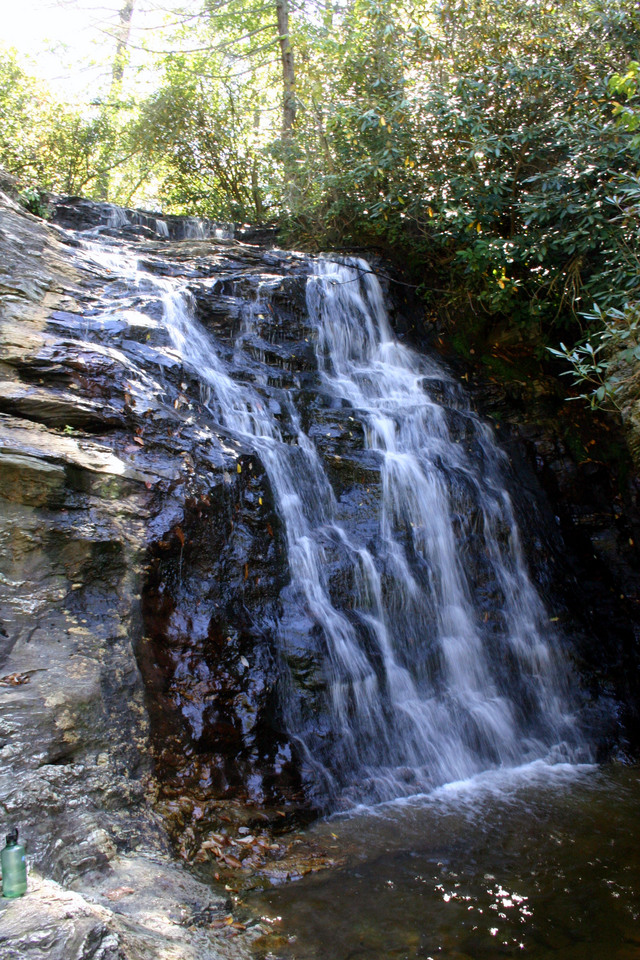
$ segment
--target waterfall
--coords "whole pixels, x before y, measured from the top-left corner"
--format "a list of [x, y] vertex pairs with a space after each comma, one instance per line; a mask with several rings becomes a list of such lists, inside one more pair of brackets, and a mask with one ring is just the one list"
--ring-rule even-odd
[[[206, 402], [221, 424], [253, 448], [267, 471], [286, 538], [290, 574], [278, 636], [284, 718], [289, 735], [297, 740], [318, 802], [329, 806], [381, 801], [430, 789], [434, 785], [468, 777], [493, 765], [512, 765], [542, 757], [566, 755], [576, 738], [571, 714], [567, 675], [546, 612], [527, 573], [511, 501], [501, 478], [502, 456], [488, 428], [469, 410], [457, 385], [441, 366], [401, 345], [391, 332], [379, 284], [364, 260], [314, 262], [306, 291], [309, 322], [317, 332], [316, 355], [322, 390], [335, 409], [345, 409], [363, 432], [366, 451], [379, 472], [380, 495], [374, 506], [376, 535], [364, 538], [334, 491], [315, 445], [303, 429], [291, 392], [284, 391], [277, 417], [262, 394], [260, 382], [238, 383], [216, 349], [215, 341], [197, 324], [186, 297], [166, 287], [164, 321], [174, 347], [201, 379]], [[300, 695], [291, 665], [300, 659], [300, 647], [312, 666], [310, 683], [318, 716], [310, 715], [309, 697]], [[330, 581], [331, 558], [339, 556], [349, 590], [340, 597]], [[235, 352], [241, 352], [259, 312], [259, 303], [248, 306]]]

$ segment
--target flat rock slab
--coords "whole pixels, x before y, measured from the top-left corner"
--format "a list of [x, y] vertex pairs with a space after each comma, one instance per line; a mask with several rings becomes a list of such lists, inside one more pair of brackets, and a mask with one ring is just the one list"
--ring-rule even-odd
[[65, 466], [77, 468], [90, 474], [105, 474], [142, 483], [155, 481], [160, 476], [175, 480], [180, 474], [176, 467], [159, 466], [152, 471], [137, 467], [115, 455], [111, 447], [82, 438], [53, 434], [42, 425], [0, 415], [0, 456], [6, 471], [14, 462], [21, 468], [49, 474], [62, 470]]
[[229, 914], [227, 902], [174, 864], [144, 857], [126, 857], [113, 860], [104, 875], [91, 877], [75, 890], [66, 889], [54, 881], [31, 873], [27, 895], [14, 900], [0, 900], [0, 955], [5, 960], [166, 960], [250, 960], [250, 942], [263, 932], [258, 925], [242, 932], [230, 925], [213, 926]]
[[7, 195], [0, 192], [0, 245], [2, 252], [0, 259], [0, 302], [3, 320], [37, 321], [42, 320], [52, 308], [61, 304], [64, 290], [76, 289], [80, 280], [80, 273], [72, 264], [67, 250], [52, 228], [25, 211]]

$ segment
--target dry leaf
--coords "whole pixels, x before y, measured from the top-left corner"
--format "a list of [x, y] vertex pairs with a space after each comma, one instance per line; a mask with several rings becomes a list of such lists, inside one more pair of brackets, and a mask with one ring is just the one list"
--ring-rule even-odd
[[29, 683], [31, 678], [28, 674], [13, 673], [0, 678], [0, 684], [8, 686], [20, 686]]
[[227, 865], [233, 869], [242, 869], [242, 864], [237, 858], [227, 854], [223, 854], [222, 858]]
[[135, 892], [134, 888], [130, 887], [123, 886], [112, 890], [106, 893], [106, 898], [112, 901], [116, 901], [121, 899], [126, 896], [133, 894]]

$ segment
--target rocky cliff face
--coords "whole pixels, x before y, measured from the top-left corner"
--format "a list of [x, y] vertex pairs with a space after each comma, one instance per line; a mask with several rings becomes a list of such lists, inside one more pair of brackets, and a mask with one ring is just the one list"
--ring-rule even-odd
[[550, 608], [571, 639], [571, 654], [596, 714], [601, 713], [607, 698], [612, 706], [614, 722], [601, 743], [603, 757], [613, 748], [636, 754], [640, 740], [640, 541], [640, 479], [628, 449], [629, 435], [623, 423], [565, 400], [564, 385], [551, 376], [513, 377], [500, 382], [477, 371], [468, 378], [478, 407], [491, 417], [514, 470], [514, 488], [530, 560], [536, 570], [539, 586]]
[[[206, 836], [233, 820], [246, 834], [310, 816], [310, 802], [296, 750], [282, 724], [283, 675], [272, 637], [288, 581], [284, 537], [263, 466], [253, 452], [220, 426], [197, 386], [197, 372], [184, 367], [160, 327], [160, 289], [143, 280], [124, 285], [105, 255], [86, 256], [74, 235], [41, 222], [0, 197], [0, 365], [0, 538], [0, 820], [24, 826], [35, 881], [31, 899], [1, 906], [0, 944], [7, 957], [154, 957], [161, 936], [167, 958], [243, 956], [250, 933], [230, 943], [215, 933], [230, 904], [183, 872], [170, 855], [169, 832], [186, 857], [207, 858]], [[371, 522], [366, 505], [380, 478], [348, 410], [329, 409], [321, 390], [304, 315], [306, 259], [226, 239], [151, 240], [144, 224], [135, 241], [135, 256], [151, 277], [182, 276], [201, 320], [232, 359], [246, 304], [266, 302], [234, 363], [239, 380], [264, 382], [264, 399], [277, 413], [281, 388], [290, 387], [342, 503], [363, 526]], [[510, 451], [524, 499], [542, 496], [536, 528], [528, 538], [537, 579], [568, 623], [577, 622], [581, 664], [592, 685], [594, 717], [605, 699], [624, 701], [634, 661], [634, 616], [627, 616], [596, 655], [588, 646], [589, 620], [614, 604], [609, 591], [634, 576], [632, 563], [606, 574], [605, 603], [580, 612], [584, 563], [596, 583], [604, 568], [579, 558], [582, 540], [567, 562], [559, 529], [546, 509], [539, 480], [551, 474], [561, 492], [580, 485], [558, 443], [539, 427], [521, 427], [499, 397], [478, 397], [509, 426]], [[288, 665], [312, 717], [317, 693], [306, 623], [289, 623], [288, 632], [299, 643]], [[248, 869], [260, 859], [239, 846], [222, 850], [219, 861]], [[84, 205], [78, 223], [94, 228], [93, 215], [113, 234], [120, 228]], [[350, 588], [338, 558], [329, 573], [336, 593]], [[523, 438], [539, 461], [538, 480], [521, 451]], [[566, 508], [567, 529], [578, 530], [585, 520]], [[67, 223], [73, 205], [60, 204]]]
[[[166, 832], [155, 812], [152, 743], [163, 741], [157, 752], [162, 771], [171, 767], [171, 713], [180, 685], [171, 674], [172, 643], [181, 644], [175, 628], [164, 650], [155, 647], [165, 636], [169, 610], [176, 611], [181, 599], [162, 593], [168, 580], [177, 592], [188, 589], [207, 553], [192, 561], [207, 517], [219, 510], [217, 549], [226, 552], [237, 582], [243, 583], [243, 564], [252, 561], [252, 580], [243, 591], [247, 608], [256, 567], [251, 551], [270, 549], [278, 534], [266, 546], [242, 520], [252, 478], [251, 470], [229, 490], [225, 480], [241, 461], [242, 450], [212, 435], [202, 439], [182, 399], [181, 376], [175, 360], [155, 353], [146, 341], [155, 324], [152, 306], [141, 297], [134, 324], [122, 316], [105, 319], [97, 304], [112, 281], [108, 270], [78, 258], [73, 239], [25, 213], [5, 194], [0, 200], [2, 322], [0, 329], [0, 487], [2, 551], [0, 561], [0, 820], [20, 825], [29, 850], [32, 892], [25, 901], [1, 903], [0, 951], [4, 957], [153, 957], [162, 942], [163, 955], [196, 958], [227, 956], [228, 944], [210, 924], [230, 912], [226, 894], [218, 895], [189, 877], [171, 860]], [[220, 643], [236, 644], [235, 658], [242, 656], [243, 630], [226, 626], [230, 611], [223, 611], [217, 633]], [[248, 705], [253, 693], [235, 677], [233, 695]], [[221, 735], [231, 763], [238, 738]], [[151, 744], [149, 716], [160, 718]], [[232, 956], [244, 956], [244, 945], [234, 941]], [[246, 773], [239, 759], [233, 783]], [[150, 361], [151, 374], [144, 371], [139, 358]]]

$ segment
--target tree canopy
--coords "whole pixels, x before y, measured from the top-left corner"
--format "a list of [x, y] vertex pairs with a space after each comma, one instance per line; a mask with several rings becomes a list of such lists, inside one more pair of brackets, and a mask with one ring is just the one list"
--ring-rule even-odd
[[637, 296], [640, 117], [638, 106], [640, 14], [633, 0], [355, 0], [194, 0], [172, 11], [167, 26], [146, 40], [145, 95], [135, 92], [127, 66], [133, 0], [126, 0], [110, 42], [111, 69], [101, 96], [72, 106], [57, 103], [9, 50], [0, 56], [0, 163], [27, 186], [238, 221], [278, 223], [290, 240], [318, 249], [333, 246], [373, 247], [401, 261], [429, 305], [450, 318], [474, 314], [475, 334], [505, 320], [519, 335], [552, 344], [606, 328], [606, 318], [625, 316]]

